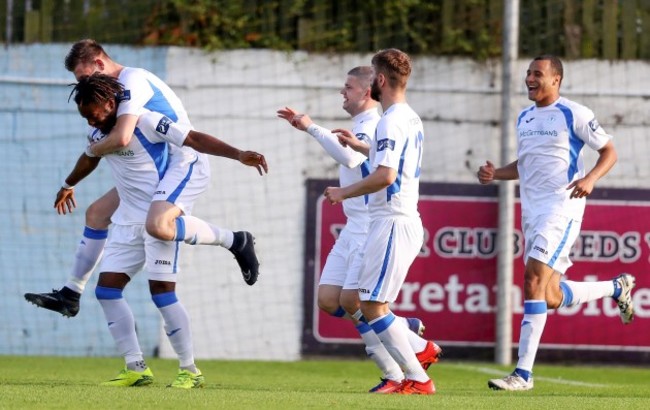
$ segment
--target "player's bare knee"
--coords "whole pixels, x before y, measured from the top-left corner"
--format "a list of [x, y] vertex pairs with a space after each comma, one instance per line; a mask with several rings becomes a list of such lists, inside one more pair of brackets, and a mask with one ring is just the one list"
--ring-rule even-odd
[[145, 227], [148, 234], [157, 239], [165, 241], [169, 241], [174, 240], [175, 236], [175, 232], [168, 225], [164, 223], [160, 220], [155, 218], [151, 218], [146, 221]]
[[111, 222], [111, 215], [106, 213], [104, 210], [105, 209], [95, 202], [88, 207], [85, 214], [85, 222], [88, 227], [98, 230], [103, 230], [108, 229]]
[[360, 308], [360, 303], [357, 295], [355, 296], [346, 294], [346, 292], [342, 292], [339, 302], [341, 307], [350, 314], [356, 313]]
[[333, 314], [338, 310], [339, 306], [338, 300], [333, 298], [321, 297], [319, 294], [318, 303], [318, 307], [323, 311], [329, 314]]
[[562, 302], [563, 295], [561, 290], [558, 285], [557, 289], [547, 289], [545, 296], [547, 304], [547, 308], [552, 309], [556, 309], [560, 307]]

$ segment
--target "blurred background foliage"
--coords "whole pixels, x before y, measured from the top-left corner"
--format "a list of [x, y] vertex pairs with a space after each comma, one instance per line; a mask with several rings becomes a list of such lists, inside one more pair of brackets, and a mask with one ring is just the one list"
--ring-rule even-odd
[[[210, 50], [223, 49], [264, 48], [318, 52], [371, 52], [388, 47], [397, 47], [413, 54], [470, 56], [479, 60], [500, 55], [504, 0], [191, 0], [6, 0], [6, 7], [0, 11], [0, 36], [5, 43], [70, 42], [89, 37], [104, 43], [143, 45], [169, 45], [198, 47]], [[650, 0], [520, 0], [520, 54], [552, 53], [567, 58], [646, 59], [650, 57]]]

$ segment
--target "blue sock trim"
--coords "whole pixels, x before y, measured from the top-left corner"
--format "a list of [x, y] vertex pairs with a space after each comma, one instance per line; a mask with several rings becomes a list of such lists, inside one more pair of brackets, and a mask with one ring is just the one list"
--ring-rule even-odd
[[385, 316], [370, 323], [369, 324], [375, 333], [379, 334], [387, 329], [396, 319], [395, 315], [391, 312]]
[[542, 300], [525, 300], [524, 303], [524, 314], [543, 314], [547, 312], [547, 306], [546, 301]]
[[366, 323], [364, 323], [362, 322], [355, 326], [357, 330], [358, 330], [360, 334], [364, 334], [368, 332], [373, 330], [371, 326]]
[[96, 286], [95, 291], [95, 295], [98, 300], [112, 300], [121, 299], [123, 296], [123, 289], [104, 287], [100, 286]]
[[518, 375], [527, 381], [529, 381], [530, 377], [531, 377], [532, 373], [533, 372], [525, 370], [518, 368], [516, 368], [513, 373], [517, 374]]
[[90, 239], [106, 239], [108, 235], [108, 231], [107, 229], [103, 230], [99, 230], [91, 228], [87, 226], [84, 226], [83, 236]]
[[346, 313], [346, 312], [340, 305], [337, 310], [335, 312], [331, 313], [332, 316], [337, 317], [344, 317]]
[[573, 293], [569, 286], [566, 283], [562, 281], [560, 283], [560, 287], [564, 297], [563, 298], [561, 306], [568, 306], [572, 303], [573, 299]]
[[179, 217], [175, 219], [176, 229], [176, 234], [174, 240], [175, 241], [184, 241], [185, 235], [185, 225], [184, 220]]
[[621, 296], [622, 292], [622, 288], [619, 284], [617, 280], [614, 279], [612, 282], [613, 282], [614, 290], [612, 297], [616, 300]]
[[179, 301], [178, 300], [175, 291], [164, 293], [152, 295], [152, 300], [158, 308], [166, 307]]

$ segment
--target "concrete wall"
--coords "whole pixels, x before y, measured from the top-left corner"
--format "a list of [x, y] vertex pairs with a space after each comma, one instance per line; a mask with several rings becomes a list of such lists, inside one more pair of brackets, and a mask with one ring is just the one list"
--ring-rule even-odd
[[[276, 109], [287, 105], [310, 114], [320, 124], [329, 127], [348, 127], [349, 121], [341, 107], [342, 99], [338, 92], [350, 67], [369, 64], [370, 55], [318, 55], [257, 50], [206, 53], [194, 49], [127, 48], [108, 45], [107, 49], [118, 62], [152, 69], [180, 94], [196, 127], [243, 149], [253, 149], [265, 154], [270, 166], [269, 176], [263, 177], [231, 160], [212, 158], [212, 187], [198, 202], [194, 214], [223, 227], [254, 232], [262, 265], [259, 283], [250, 288], [243, 283], [232, 255], [220, 248], [186, 246], [178, 295], [188, 309], [193, 321], [197, 358], [209, 358], [293, 360], [299, 358], [302, 317], [305, 195], [306, 178], [337, 178], [336, 165], [307, 134], [296, 131], [275, 116]], [[0, 274], [6, 290], [0, 309], [17, 313], [0, 318], [0, 353], [23, 354], [115, 354], [91, 285], [83, 298], [82, 313], [68, 322], [49, 312], [37, 311], [22, 300], [22, 293], [59, 287], [67, 275], [83, 225], [82, 210], [112, 184], [105, 168], [78, 188], [80, 210], [71, 217], [57, 217], [51, 207], [56, 190], [82, 149], [84, 127], [72, 104], [65, 103], [72, 78], [61, 66], [68, 45], [10, 47], [0, 51], [0, 148], [7, 159], [0, 164], [3, 185], [13, 187], [1, 205]], [[408, 99], [423, 118], [426, 132], [422, 176], [424, 181], [473, 183], [476, 168], [487, 159], [499, 160], [500, 73], [498, 63], [476, 63], [465, 59], [415, 58]], [[592, 107], [602, 125], [615, 136], [620, 157], [619, 163], [600, 185], [627, 187], [648, 187], [649, 167], [645, 157], [650, 139], [647, 132], [650, 88], [650, 65], [640, 62], [575, 61], [565, 65], [564, 95]], [[141, 277], [126, 294], [135, 309], [146, 354], [160, 341], [163, 356], [172, 352], [159, 331], [159, 319]], [[523, 76], [529, 61], [523, 60], [516, 65], [522, 80], [515, 104], [522, 108], [529, 104], [523, 92]]]

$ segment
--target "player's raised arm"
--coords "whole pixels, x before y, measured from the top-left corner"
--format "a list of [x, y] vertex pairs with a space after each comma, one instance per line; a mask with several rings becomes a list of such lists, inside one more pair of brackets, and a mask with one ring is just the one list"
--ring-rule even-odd
[[307, 114], [301, 113], [289, 107], [286, 107], [277, 111], [277, 116], [286, 120], [295, 128], [308, 133], [323, 147], [330, 156], [340, 164], [346, 167], [351, 168], [357, 167], [367, 159], [365, 155], [357, 153], [352, 149], [340, 144], [336, 134], [332, 131], [319, 125], [315, 124]]

